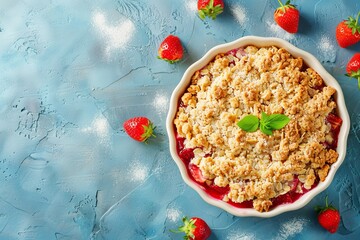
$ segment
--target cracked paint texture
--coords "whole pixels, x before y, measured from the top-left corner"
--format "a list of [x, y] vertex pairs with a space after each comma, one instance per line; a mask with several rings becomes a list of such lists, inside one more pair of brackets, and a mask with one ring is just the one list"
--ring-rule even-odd
[[[182, 239], [181, 235], [174, 234], [169, 230], [177, 228], [183, 216], [200, 216], [208, 222], [213, 232], [211, 239], [360, 239], [360, 233], [360, 107], [360, 92], [355, 81], [344, 76], [347, 61], [356, 52], [360, 52], [360, 44], [342, 50], [338, 47], [334, 35], [336, 23], [349, 16], [355, 16], [360, 9], [359, 1], [318, 0], [314, 1], [294, 0], [301, 13], [299, 33], [295, 35], [288, 34], [273, 22], [273, 13], [278, 1], [225, 0], [225, 12], [215, 20], [201, 21], [196, 14], [196, 0], [109, 0], [19, 1], [1, 0], [0, 8], [0, 239]], [[188, 66], [198, 59], [215, 45], [231, 41], [246, 35], [280, 37], [313, 54], [338, 81], [343, 89], [351, 121], [351, 127], [346, 158], [329, 188], [301, 209], [268, 219], [236, 217], [203, 201], [198, 194], [184, 183], [176, 166], [169, 154], [165, 123], [170, 95]], [[157, 138], [144, 145], [131, 140], [122, 130], [123, 120], [137, 115], [147, 115], [156, 125]], [[313, 207], [323, 203], [326, 194], [340, 210], [342, 219], [338, 233], [331, 235], [319, 227]], [[185, 49], [184, 59], [179, 63], [171, 65], [156, 58], [158, 45], [170, 33], [180, 37]]]

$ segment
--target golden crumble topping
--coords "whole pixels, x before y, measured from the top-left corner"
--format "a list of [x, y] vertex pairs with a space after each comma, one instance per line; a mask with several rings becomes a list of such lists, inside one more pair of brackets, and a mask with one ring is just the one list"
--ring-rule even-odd
[[[316, 182], [325, 180], [331, 165], [337, 160], [338, 156], [337, 152], [327, 147], [323, 143], [332, 139], [330, 124], [326, 123], [326, 117], [337, 108], [333, 96], [336, 92], [334, 88], [325, 85], [321, 77], [312, 69], [305, 65], [302, 59], [294, 57], [284, 49], [273, 46], [258, 48], [254, 46], [248, 46], [235, 54], [219, 54], [207, 65], [192, 76], [191, 83], [181, 99], [182, 104], [178, 109], [174, 123], [178, 134], [185, 139], [184, 144], [185, 148], [194, 149], [194, 156], [190, 163], [197, 165], [206, 180], [220, 187], [226, 187], [230, 189], [223, 200], [238, 203], [251, 200], [254, 208], [259, 211], [268, 211], [273, 204], [272, 199], [291, 191], [295, 180], [299, 181], [296, 191], [301, 193], [304, 189], [310, 189]], [[250, 133], [239, 128], [236, 123], [245, 116], [251, 114], [260, 118], [262, 112], [269, 114], [283, 114], [289, 117], [290, 121], [283, 129], [274, 131], [270, 136], [258, 131]]]

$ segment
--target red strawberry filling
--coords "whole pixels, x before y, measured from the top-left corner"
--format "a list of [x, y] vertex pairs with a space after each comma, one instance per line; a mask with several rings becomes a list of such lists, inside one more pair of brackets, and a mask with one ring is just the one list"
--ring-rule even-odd
[[235, 48], [237, 49], [233, 49], [229, 51], [228, 50], [228, 54], [232, 55], [240, 59], [244, 56], [247, 55], [247, 54], [244, 49], [245, 48]]
[[326, 122], [330, 124], [331, 125], [331, 129], [330, 132], [332, 137], [332, 141], [328, 141], [324, 143], [325, 146], [331, 149], [335, 149], [334, 150], [337, 148], [338, 138], [339, 133], [342, 123], [342, 119], [338, 116], [332, 113], [330, 113], [326, 118]]
[[[177, 151], [179, 156], [184, 163], [187, 167], [187, 172], [191, 179], [204, 190], [207, 194], [216, 199], [222, 200], [228, 193], [230, 189], [228, 186], [224, 187], [220, 187], [214, 184], [214, 182], [205, 178], [202, 173], [200, 169], [197, 165], [191, 163], [191, 159], [194, 158], [194, 154], [193, 149], [185, 148], [184, 142], [185, 138], [180, 137], [178, 134], [176, 135]], [[271, 208], [284, 204], [292, 203], [299, 199], [303, 195], [318, 185], [319, 180], [316, 180], [310, 190], [303, 187], [296, 175], [294, 180], [288, 184], [291, 188], [291, 190], [285, 194], [279, 196], [275, 198], [271, 199], [273, 204]], [[326, 119], [326, 120], [331, 126], [331, 134], [333, 139], [332, 142], [326, 142], [324, 143], [328, 148], [336, 149], [337, 146], [338, 136], [342, 122], [342, 119], [334, 114], [330, 113]], [[236, 203], [229, 200], [227, 203], [235, 207], [240, 208], [252, 208], [253, 204], [251, 200], [240, 203]], [[298, 191], [299, 187], [299, 184], [301, 184], [301, 191]]]
[[197, 165], [189, 163], [188, 166], [188, 170], [190, 171], [190, 175], [193, 179], [194, 180], [199, 183], [205, 183], [206, 179], [202, 174], [201, 170], [200, 169]]
[[[300, 197], [312, 189], [317, 186], [318, 182], [317, 180], [311, 187], [311, 189], [307, 189], [302, 186], [301, 187], [302, 191], [300, 192], [298, 192], [296, 191], [297, 187], [293, 188], [288, 192], [273, 199], [272, 200], [273, 204], [272, 207], [275, 207], [279, 205], [290, 203], [292, 203], [299, 199]], [[297, 185], [299, 182], [300, 181], [297, 181]]]

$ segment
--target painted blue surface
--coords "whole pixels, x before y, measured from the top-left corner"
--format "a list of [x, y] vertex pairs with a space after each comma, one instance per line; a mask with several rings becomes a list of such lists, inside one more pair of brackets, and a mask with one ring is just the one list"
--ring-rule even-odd
[[[200, 216], [208, 222], [213, 232], [211, 239], [360, 239], [360, 103], [360, 92], [357, 88], [357, 82], [344, 76], [346, 63], [355, 52], [360, 50], [360, 44], [343, 50], [337, 46], [334, 33], [336, 24], [348, 16], [355, 16], [360, 9], [360, 2], [356, 0], [339, 1], [333, 0], [295, 1], [301, 12], [299, 34], [288, 35], [273, 22], [273, 13], [278, 1], [227, 0], [224, 13], [215, 20], [201, 21], [196, 15], [196, 1], [192, 0], [101, 0], [67, 0], [59, 1], [37, 0], [1, 0], [0, 9], [0, 239], [183, 239], [169, 231], [179, 225], [183, 216]], [[170, 156], [165, 128], [165, 121], [170, 95], [187, 67], [215, 45], [231, 41], [246, 35], [280, 37], [315, 55], [338, 81], [343, 89], [352, 124], [348, 142], [347, 156], [330, 187], [302, 209], [269, 219], [236, 217], [206, 203], [182, 181], [179, 171]], [[156, 138], [146, 145], [130, 140], [122, 130], [122, 124], [125, 119], [138, 115], [146, 115], [157, 125]], [[322, 203], [326, 194], [339, 208], [343, 217], [339, 231], [332, 235], [323, 230], [317, 223], [314, 206]], [[156, 59], [158, 44], [169, 34], [179, 35], [186, 50], [184, 60], [174, 65]]]

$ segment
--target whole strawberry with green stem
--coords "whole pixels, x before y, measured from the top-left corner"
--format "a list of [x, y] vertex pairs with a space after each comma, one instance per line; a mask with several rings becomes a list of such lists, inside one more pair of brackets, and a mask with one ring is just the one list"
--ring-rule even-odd
[[155, 137], [154, 133], [153, 132], [155, 128], [152, 123], [148, 118], [144, 117], [134, 117], [125, 121], [123, 125], [125, 132], [132, 138], [137, 141], [142, 142], [146, 142], [148, 138], [152, 136]]
[[346, 76], [357, 79], [358, 83], [358, 87], [360, 90], [360, 53], [355, 53], [354, 55], [349, 61], [346, 68], [347, 73]]
[[218, 15], [222, 13], [224, 8], [224, 4], [223, 0], [198, 0], [198, 2], [197, 4], [199, 17], [204, 20], [207, 16], [208, 17], [214, 20], [217, 16]]
[[166, 61], [172, 64], [182, 59], [183, 55], [183, 48], [180, 40], [179, 37], [172, 35], [168, 35], [162, 42], [159, 47], [158, 52], [158, 58]]
[[345, 48], [349, 46], [353, 45], [359, 42], [360, 40], [360, 28], [359, 21], [360, 11], [357, 15], [356, 19], [350, 16], [347, 20], [342, 20], [344, 21], [340, 22], [336, 28], [336, 38], [338, 43], [340, 47]]
[[334, 206], [330, 205], [328, 205], [328, 197], [326, 197], [325, 202], [325, 207], [321, 207], [319, 206], [314, 209], [319, 212], [318, 213], [318, 221], [321, 226], [331, 233], [335, 233], [338, 229], [341, 218], [339, 212]]
[[211, 234], [211, 230], [207, 224], [204, 220], [198, 217], [193, 217], [189, 219], [185, 217], [181, 220], [183, 220], [183, 226], [179, 227], [178, 230], [171, 230], [172, 232], [179, 233], [185, 233], [184, 239], [189, 240], [205, 240], [209, 238]]
[[274, 15], [274, 19], [277, 24], [286, 31], [290, 33], [297, 33], [298, 29], [300, 13], [296, 6], [291, 4], [289, 0], [284, 4], [279, 0], [278, 0], [280, 7], [275, 10]]

